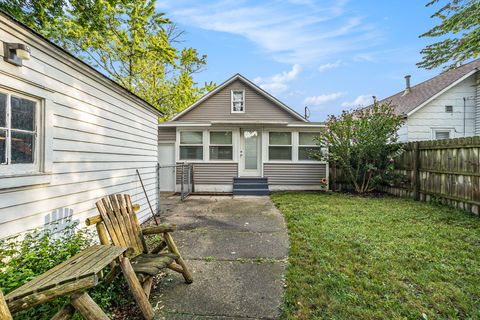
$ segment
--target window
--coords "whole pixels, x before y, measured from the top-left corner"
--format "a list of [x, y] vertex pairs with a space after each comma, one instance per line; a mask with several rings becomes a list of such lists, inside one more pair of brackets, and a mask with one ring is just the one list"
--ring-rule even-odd
[[315, 139], [319, 134], [315, 132], [299, 132], [299, 137], [298, 156], [298, 160], [311, 160], [315, 161], [319, 159], [314, 157], [314, 154], [320, 153], [321, 149], [317, 144]]
[[434, 138], [437, 140], [450, 139], [450, 130], [435, 130], [434, 133]]
[[180, 154], [179, 156], [180, 160], [203, 160], [203, 131], [184, 131], [180, 133]]
[[39, 169], [34, 165], [38, 162], [36, 158], [38, 157], [36, 145], [38, 144], [37, 140], [38, 120], [38, 102], [34, 100], [21, 97], [15, 94], [11, 94], [4, 92], [0, 92], [0, 168], [8, 168], [7, 171], [11, 173], [17, 173], [17, 168], [21, 171], [35, 171]]
[[445, 108], [445, 112], [448, 113], [453, 113], [453, 106], [451, 105], [446, 105]]
[[214, 132], [210, 132], [210, 144], [209, 148], [210, 160], [233, 160], [232, 131], [216, 131]]
[[292, 160], [292, 139], [291, 132], [269, 132], [269, 160]]
[[245, 91], [241, 90], [232, 90], [231, 93], [231, 112], [234, 113], [243, 113], [245, 110]]

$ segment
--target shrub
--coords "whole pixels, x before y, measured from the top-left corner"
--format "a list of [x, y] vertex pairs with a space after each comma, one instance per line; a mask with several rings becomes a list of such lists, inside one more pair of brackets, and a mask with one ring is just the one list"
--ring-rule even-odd
[[397, 132], [403, 122], [400, 116], [395, 115], [393, 108], [388, 104], [379, 104], [375, 102], [371, 107], [350, 111], [343, 111], [340, 117], [330, 116], [326, 124], [326, 129], [322, 131], [317, 142], [327, 151], [316, 156], [328, 160], [342, 170], [344, 178], [354, 187], [356, 192], [361, 193], [373, 191], [377, 185], [390, 184], [396, 180], [400, 180], [402, 176], [394, 172], [393, 160], [403, 152], [403, 146], [397, 143], [398, 137]]
[[[93, 235], [85, 229], [77, 229], [78, 223], [69, 222], [67, 227], [60, 230], [55, 227], [40, 230], [36, 230], [21, 237], [19, 236], [0, 241], [0, 288], [6, 294], [71, 257], [83, 249], [93, 244]], [[15, 314], [15, 319], [50, 319], [64, 304], [68, 302], [68, 298], [60, 298], [48, 303]], [[118, 282], [108, 286], [102, 283], [88, 292], [104, 311], [109, 310], [113, 302], [119, 300], [121, 290]], [[77, 313], [76, 317], [80, 318]]]

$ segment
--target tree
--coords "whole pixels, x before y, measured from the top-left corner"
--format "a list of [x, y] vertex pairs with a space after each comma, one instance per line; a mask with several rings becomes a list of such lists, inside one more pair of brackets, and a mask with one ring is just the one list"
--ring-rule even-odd
[[318, 143], [325, 151], [315, 156], [328, 161], [340, 169], [343, 175], [358, 193], [370, 192], [377, 186], [386, 182], [390, 183], [400, 177], [394, 173], [393, 160], [402, 153], [402, 145], [397, 143], [398, 137], [397, 132], [403, 121], [400, 116], [395, 115], [393, 108], [388, 104], [379, 104], [375, 102], [371, 107], [350, 111], [343, 111], [339, 117], [330, 115], [325, 127], [318, 138]]
[[[453, 68], [458, 64], [476, 57], [480, 55], [480, 0], [450, 0], [431, 16], [434, 18], [439, 18], [441, 23], [419, 37], [441, 37], [445, 39], [426, 46], [421, 52], [423, 56], [422, 61], [416, 64], [421, 68], [432, 69], [444, 65], [448, 68]], [[442, 1], [441, 0], [432, 0], [425, 6], [429, 7]]]
[[201, 55], [193, 48], [180, 48], [182, 32], [162, 13], [155, 12], [155, 0], [0, 0], [0, 8], [11, 14], [45, 36], [94, 67], [121, 85], [140, 96], [160, 110], [166, 119], [187, 107], [215, 85], [211, 83], [200, 88], [193, 80], [193, 75], [202, 70], [206, 63], [206, 55]]

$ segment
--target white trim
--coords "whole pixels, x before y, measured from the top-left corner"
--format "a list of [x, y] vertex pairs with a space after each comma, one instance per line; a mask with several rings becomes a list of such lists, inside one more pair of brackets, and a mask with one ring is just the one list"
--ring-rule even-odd
[[168, 122], [158, 123], [158, 127], [168, 127], [166, 128], [173, 127], [209, 127], [212, 125], [209, 123], [180, 123], [178, 122], [174, 123]]
[[174, 121], [198, 106], [204, 101], [221, 90], [227, 86], [231, 83], [238, 79], [243, 81], [253, 89], [275, 104], [283, 109], [289, 113], [296, 118], [304, 122], [309, 122], [295, 111], [264, 90], [259, 87], [255, 84], [238, 73], [229, 79], [224, 82], [211, 91], [206, 94], [194, 103], [179, 113], [173, 116], [169, 121]]
[[440, 91], [435, 94], [431, 97], [422, 103], [414, 109], [407, 113], [407, 116], [410, 116], [429, 103], [435, 99], [439, 96], [458, 84], [467, 78], [475, 74], [478, 70], [476, 69], [468, 73]]
[[289, 123], [288, 122], [287, 127], [296, 128], [323, 128], [327, 126], [323, 123], [315, 123], [301, 124]]
[[[231, 92], [231, 110], [230, 110], [232, 114], [239, 113], [245, 113], [246, 109], [245, 92], [245, 90], [238, 90], [232, 89]], [[241, 92], [242, 94], [242, 110], [240, 111], [235, 111], [234, 108], [234, 102], [238, 102], [239, 101], [234, 101], [234, 92]]]
[[430, 128], [431, 132], [431, 139], [434, 140], [444, 140], [442, 139], [437, 139], [436, 137], [436, 133], [437, 131], [444, 132], [449, 132], [449, 139], [455, 138], [455, 128], [453, 127], [432, 127]]

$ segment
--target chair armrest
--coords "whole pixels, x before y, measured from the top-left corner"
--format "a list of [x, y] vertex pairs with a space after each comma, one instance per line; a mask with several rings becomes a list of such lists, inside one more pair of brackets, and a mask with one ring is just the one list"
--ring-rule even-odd
[[160, 224], [162, 225], [154, 226], [147, 227], [141, 230], [144, 235], [155, 234], [170, 232], [172, 232], [176, 230], [176, 225], [174, 224]]

